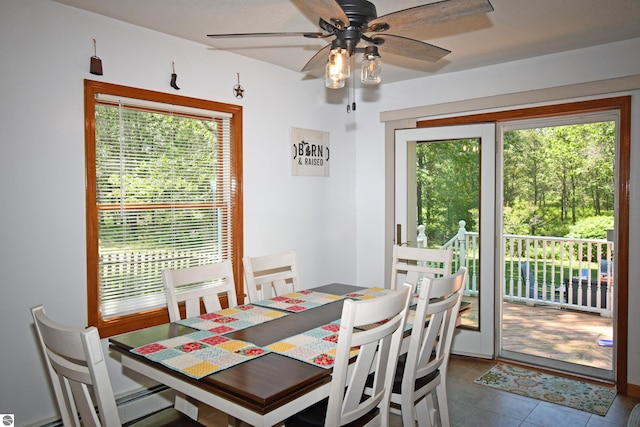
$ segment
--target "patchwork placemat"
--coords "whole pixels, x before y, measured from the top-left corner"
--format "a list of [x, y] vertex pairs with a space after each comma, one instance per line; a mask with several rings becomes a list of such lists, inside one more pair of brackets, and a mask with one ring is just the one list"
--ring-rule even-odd
[[290, 293], [253, 303], [253, 304], [292, 312], [299, 312], [303, 311], [345, 298], [343, 295], [336, 295], [306, 290], [302, 290], [302, 291]]
[[289, 315], [283, 312], [250, 304], [240, 306], [221, 310], [190, 318], [180, 320], [175, 322], [176, 323], [196, 329], [209, 331], [220, 335], [246, 328], [282, 317]]
[[[404, 331], [408, 331], [412, 329], [414, 321], [415, 321], [416, 311], [410, 309], [407, 315], [407, 317], [404, 328]], [[361, 325], [357, 326], [357, 329], [366, 330], [372, 329], [380, 325], [381, 324], [387, 322], [385, 321], [383, 322], [378, 322], [366, 325]]]
[[138, 354], [191, 377], [198, 379], [268, 353], [268, 350], [247, 342], [232, 339], [207, 331], [199, 331], [146, 345], [131, 350], [132, 353]]
[[[361, 289], [356, 292], [345, 294], [345, 297], [359, 300], [370, 299], [379, 297], [387, 295], [394, 291], [390, 289], [375, 287]], [[413, 294], [410, 304], [412, 306], [417, 304], [418, 294]]]
[[[339, 320], [326, 325], [316, 328], [269, 345], [265, 347], [268, 350], [327, 369], [333, 367], [335, 357], [338, 338], [339, 326]], [[358, 353], [358, 349], [352, 347], [351, 354], [352, 357]]]
[[370, 299], [379, 297], [387, 295], [393, 291], [391, 289], [375, 287], [363, 289], [351, 293], [345, 294], [345, 297], [359, 300]]

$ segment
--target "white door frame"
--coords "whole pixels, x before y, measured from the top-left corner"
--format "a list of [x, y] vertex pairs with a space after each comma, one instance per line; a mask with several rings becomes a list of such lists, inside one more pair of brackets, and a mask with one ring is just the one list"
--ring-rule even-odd
[[415, 182], [407, 183], [410, 170], [415, 177], [415, 159], [408, 159], [409, 152], [415, 154], [416, 141], [435, 141], [476, 138], [481, 139], [480, 162], [481, 183], [480, 206], [480, 247], [489, 249], [481, 255], [479, 274], [480, 292], [478, 299], [482, 301], [479, 312], [479, 330], [458, 328], [452, 344], [452, 352], [456, 354], [493, 359], [497, 353], [496, 337], [496, 314], [500, 307], [498, 299], [500, 292], [496, 292], [495, 267], [497, 219], [501, 218], [501, 212], [496, 212], [496, 170], [496, 148], [495, 127], [493, 123], [427, 128], [400, 129], [395, 131], [395, 224], [401, 224], [403, 232], [402, 242], [414, 241], [415, 237], [407, 235], [407, 230], [416, 230], [416, 223], [408, 224], [407, 206], [416, 206], [416, 204], [408, 205], [408, 197], [415, 197]]

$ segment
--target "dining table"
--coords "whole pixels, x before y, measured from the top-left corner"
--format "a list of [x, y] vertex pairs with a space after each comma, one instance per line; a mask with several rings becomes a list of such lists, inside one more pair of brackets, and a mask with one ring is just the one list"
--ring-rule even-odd
[[[271, 306], [263, 304], [263, 309], [272, 309], [272, 318], [236, 330], [232, 328], [202, 330], [210, 327], [207, 322], [227, 319], [202, 317], [200, 325], [193, 319], [154, 326], [126, 333], [109, 338], [109, 348], [119, 356], [122, 366], [168, 387], [189, 398], [220, 410], [236, 420], [241, 420], [253, 426], [267, 426], [280, 425], [286, 419], [329, 395], [332, 370], [329, 366], [324, 366], [321, 357], [311, 363], [307, 354], [294, 349], [288, 353], [279, 349], [285, 347], [291, 350], [289, 342], [298, 342], [291, 337], [304, 337], [307, 342], [318, 331], [334, 331], [337, 337], [337, 330], [327, 326], [335, 327], [341, 316], [343, 304], [346, 299], [366, 294], [369, 298], [377, 292], [381, 295], [391, 290], [380, 288], [367, 288], [351, 285], [334, 283], [306, 290], [312, 294], [332, 297], [321, 303], [306, 307], [302, 304], [288, 310], [275, 303]], [[211, 363], [204, 363], [210, 371], [192, 370], [177, 363], [173, 367], [162, 358], [169, 352], [176, 352], [173, 348], [167, 349], [159, 344], [179, 342], [185, 347], [193, 345], [193, 341], [185, 338], [194, 336], [207, 344], [227, 339], [226, 343], [250, 343], [249, 347], [230, 353], [235, 357], [239, 351], [246, 357], [224, 366], [211, 367]], [[177, 355], [174, 361], [189, 358], [189, 353]], [[239, 308], [259, 307], [259, 301]], [[203, 362], [196, 367], [202, 369]], [[254, 349], [260, 350], [259, 356]], [[226, 326], [222, 321], [221, 328]]]

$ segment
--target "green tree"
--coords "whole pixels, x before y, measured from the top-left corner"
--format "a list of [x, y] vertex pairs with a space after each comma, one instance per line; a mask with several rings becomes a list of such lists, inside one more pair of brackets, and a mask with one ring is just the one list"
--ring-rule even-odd
[[[615, 122], [596, 122], [583, 124], [522, 129], [505, 132], [503, 136], [503, 171], [504, 232], [513, 234], [565, 236], [571, 226], [587, 216], [603, 216], [613, 218], [614, 195]], [[479, 142], [472, 140], [457, 140], [420, 143], [416, 148], [418, 224], [424, 224], [430, 245], [441, 245], [457, 233], [458, 221], [464, 219], [468, 231], [477, 231], [479, 192]]]

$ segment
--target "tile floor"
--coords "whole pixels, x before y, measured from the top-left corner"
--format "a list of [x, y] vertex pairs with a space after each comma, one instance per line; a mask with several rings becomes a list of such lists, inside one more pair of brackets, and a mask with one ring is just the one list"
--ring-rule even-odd
[[[530, 427], [534, 426], [591, 427], [626, 427], [630, 412], [640, 399], [617, 395], [605, 417], [573, 409], [493, 389], [472, 382], [492, 367], [497, 362], [459, 357], [451, 357], [449, 365], [447, 382], [451, 424], [456, 427], [492, 427], [513, 426]], [[207, 426], [226, 426], [227, 417], [216, 410], [202, 408], [200, 421]], [[402, 423], [399, 416], [391, 414], [391, 427], [401, 427]]]

